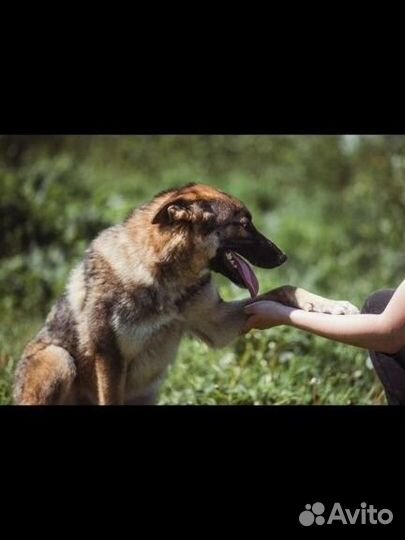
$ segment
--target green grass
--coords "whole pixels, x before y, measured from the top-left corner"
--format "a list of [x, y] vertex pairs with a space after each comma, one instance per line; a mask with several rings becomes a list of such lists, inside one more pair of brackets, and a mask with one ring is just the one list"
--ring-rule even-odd
[[[404, 186], [403, 138], [381, 137], [361, 137], [355, 150], [344, 151], [340, 137], [220, 137], [65, 138], [59, 150], [51, 150], [51, 142], [31, 142], [19, 165], [10, 165], [0, 141], [0, 207], [2, 242], [0, 253], [0, 404], [10, 403], [10, 389], [13, 370], [25, 344], [38, 330], [50, 306], [63, 289], [70, 270], [81, 257], [88, 242], [102, 228], [123, 219], [132, 208], [146, 201], [161, 189], [193, 180], [212, 184], [241, 198], [252, 211], [257, 226], [289, 255], [288, 263], [272, 271], [257, 270], [262, 292], [289, 282], [332, 298], [349, 300], [360, 307], [371, 292], [379, 288], [397, 286], [402, 279], [405, 260], [403, 245]], [[278, 327], [267, 331], [253, 332], [221, 350], [213, 351], [197, 341], [185, 340], [162, 388], [160, 404], [384, 404], [385, 400], [381, 385], [370, 365], [365, 351], [331, 342], [287, 327]], [[225, 300], [245, 297], [246, 293], [232, 285], [221, 276], [215, 276]]]
[[238, 339], [233, 345], [219, 351], [210, 351], [205, 344], [188, 339], [183, 342], [179, 354], [178, 360], [171, 369], [167, 380], [164, 385], [160, 402], [164, 404], [280, 404], [381, 404], [385, 402], [381, 386], [370, 365], [367, 354], [363, 351], [338, 344], [332, 345], [324, 340], [292, 329], [280, 327], [261, 332], [255, 331]]

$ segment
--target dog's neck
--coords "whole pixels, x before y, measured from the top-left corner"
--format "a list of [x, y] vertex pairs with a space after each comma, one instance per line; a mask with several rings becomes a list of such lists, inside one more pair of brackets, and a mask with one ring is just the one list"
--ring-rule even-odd
[[199, 293], [211, 280], [211, 274], [212, 273], [208, 272], [202, 276], [196, 283], [181, 290], [175, 303], [175, 304], [180, 311], [183, 306]]

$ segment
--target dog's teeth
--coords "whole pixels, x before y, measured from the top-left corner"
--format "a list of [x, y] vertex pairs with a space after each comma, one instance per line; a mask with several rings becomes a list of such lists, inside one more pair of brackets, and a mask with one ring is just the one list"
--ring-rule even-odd
[[237, 269], [237, 265], [232, 254], [233, 253], [228, 252], [227, 251], [225, 255], [227, 259], [234, 268]]

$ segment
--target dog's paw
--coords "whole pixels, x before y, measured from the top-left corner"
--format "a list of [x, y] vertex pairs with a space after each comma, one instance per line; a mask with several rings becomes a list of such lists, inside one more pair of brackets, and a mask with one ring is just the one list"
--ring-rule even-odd
[[347, 315], [358, 314], [360, 313], [359, 309], [348, 301], [327, 301], [317, 304], [311, 304], [310, 308], [305, 310], [309, 311], [337, 315]]

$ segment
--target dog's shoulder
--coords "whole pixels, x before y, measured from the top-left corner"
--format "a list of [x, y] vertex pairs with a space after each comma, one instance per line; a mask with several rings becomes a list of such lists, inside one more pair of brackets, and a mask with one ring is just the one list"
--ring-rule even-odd
[[123, 225], [116, 225], [102, 232], [91, 244], [89, 250], [88, 259], [91, 265], [103, 265], [105, 269], [108, 266], [110, 273], [123, 284], [129, 286], [133, 284], [140, 286], [148, 286], [154, 283], [153, 264], [153, 257], [148, 244], [143, 241], [141, 235], [130, 234], [127, 228]]

